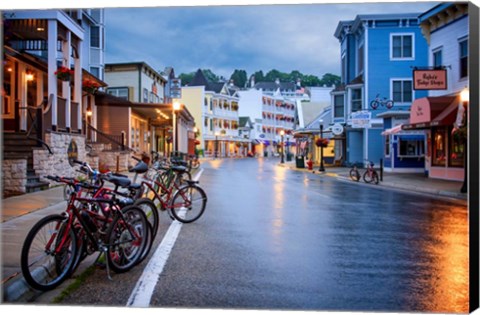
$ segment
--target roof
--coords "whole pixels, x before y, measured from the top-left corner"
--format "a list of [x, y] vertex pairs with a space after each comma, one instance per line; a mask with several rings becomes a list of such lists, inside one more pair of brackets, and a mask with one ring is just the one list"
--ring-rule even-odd
[[108, 72], [108, 70], [114, 71], [113, 67], [114, 68], [123, 67], [133, 66], [137, 68], [145, 68], [149, 71], [153, 73], [155, 75], [162, 81], [166, 83], [167, 81], [159, 72], [154, 69], [149, 65], [145, 62], [141, 61], [139, 62], [135, 62], [115, 63], [109, 63], [105, 64], [105, 71]]
[[242, 116], [244, 117], [239, 117], [239, 126], [240, 128], [245, 127], [247, 127], [247, 122], [250, 126], [248, 127], [252, 128], [254, 127], [251, 127], [252, 123], [250, 117], [246, 116]]
[[223, 90], [227, 95], [231, 96], [235, 96], [233, 95], [239, 90], [238, 87], [229, 85], [227, 87], [225, 82], [209, 82], [203, 73], [202, 69], [198, 69], [194, 76], [193, 80], [187, 85], [190, 86], [204, 86], [206, 91], [211, 91], [215, 93], [220, 94]]

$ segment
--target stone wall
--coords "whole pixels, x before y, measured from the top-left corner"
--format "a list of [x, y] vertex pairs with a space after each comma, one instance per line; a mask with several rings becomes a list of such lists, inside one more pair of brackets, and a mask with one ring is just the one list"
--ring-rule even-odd
[[2, 160], [2, 186], [5, 193], [15, 192], [26, 193], [27, 175], [27, 159], [12, 159], [10, 160]]
[[34, 155], [33, 157], [35, 173], [44, 180], [43, 176], [50, 175], [56, 176], [55, 175], [67, 177], [77, 177], [80, 173], [76, 171], [78, 164], [70, 165], [69, 161], [68, 150], [69, 146], [73, 140], [76, 144], [77, 148], [77, 160], [85, 161], [86, 157], [85, 140], [84, 136], [72, 134], [51, 132], [45, 135], [45, 141], [50, 147], [54, 155], [49, 154], [48, 150], [42, 149], [34, 149]]

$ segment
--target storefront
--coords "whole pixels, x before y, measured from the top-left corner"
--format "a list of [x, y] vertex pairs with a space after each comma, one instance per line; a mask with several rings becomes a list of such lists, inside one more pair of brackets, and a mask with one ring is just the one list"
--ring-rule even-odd
[[464, 105], [457, 94], [449, 96], [429, 97], [418, 99], [412, 104], [409, 123], [402, 126], [402, 130], [424, 130], [426, 134], [426, 140], [425, 165], [429, 177], [457, 181], [464, 181], [464, 175], [466, 134], [463, 128], [458, 128], [462, 123], [464, 116]]
[[402, 126], [409, 123], [410, 111], [389, 111], [379, 115], [384, 121], [385, 130], [381, 133], [384, 138], [384, 148], [383, 167], [386, 172], [407, 173], [422, 173], [426, 171], [425, 162], [425, 153], [426, 143], [425, 130], [402, 130]]

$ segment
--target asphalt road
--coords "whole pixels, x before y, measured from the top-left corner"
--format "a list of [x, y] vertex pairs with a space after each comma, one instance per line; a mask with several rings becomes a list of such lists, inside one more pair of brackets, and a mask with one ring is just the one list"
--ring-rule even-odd
[[[178, 232], [159, 275], [149, 274], [147, 278], [155, 282], [153, 294], [147, 298], [150, 307], [185, 308], [352, 311], [468, 313], [468, 216], [466, 207], [433, 197], [388, 190], [373, 186], [357, 185], [330, 177], [292, 171], [278, 166], [278, 160], [251, 159], [233, 160], [214, 160], [201, 164], [204, 170], [200, 183], [207, 193], [209, 198], [205, 214], [197, 222], [177, 226]], [[96, 269], [93, 276], [89, 277], [82, 286], [63, 301], [62, 305], [115, 306], [126, 306], [149, 260], [124, 274], [112, 274], [113, 280], [108, 280], [104, 269]], [[173, 222], [162, 212], [160, 230], [155, 247], [164, 239]], [[153, 248], [151, 256], [157, 254]]]

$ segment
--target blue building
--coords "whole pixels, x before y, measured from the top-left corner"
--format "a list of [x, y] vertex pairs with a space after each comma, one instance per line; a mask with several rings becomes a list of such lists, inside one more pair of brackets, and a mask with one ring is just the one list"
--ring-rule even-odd
[[[339, 40], [341, 49], [341, 76], [342, 84], [332, 91], [333, 117], [331, 122], [344, 125], [344, 134], [336, 138], [342, 140], [343, 162], [363, 162], [367, 160], [374, 161], [377, 166], [382, 158], [387, 171], [393, 167], [408, 170], [424, 169], [423, 153], [424, 135], [418, 131], [399, 131], [393, 136], [392, 128], [400, 124], [408, 122], [410, 106], [415, 99], [427, 96], [427, 91], [414, 91], [413, 86], [412, 70], [417, 67], [426, 67], [428, 63], [428, 48], [426, 40], [422, 35], [418, 17], [420, 13], [397, 14], [358, 15], [354, 20], [339, 22], [334, 35]], [[396, 155], [399, 150], [402, 137], [409, 138], [410, 144], [419, 145], [415, 148], [416, 158], [406, 158]], [[377, 108], [371, 107], [373, 100], [378, 100]], [[382, 134], [389, 133], [388, 137]], [[388, 100], [394, 101], [392, 105]]]

